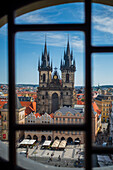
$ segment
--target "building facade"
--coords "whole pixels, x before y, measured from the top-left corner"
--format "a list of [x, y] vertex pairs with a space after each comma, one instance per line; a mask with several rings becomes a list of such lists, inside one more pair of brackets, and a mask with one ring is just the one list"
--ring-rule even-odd
[[112, 105], [111, 104], [112, 100], [113, 102], [113, 95], [98, 95], [95, 99], [95, 101], [101, 111], [101, 121], [104, 122], [109, 122], [110, 113]]
[[[81, 124], [85, 122], [84, 117], [84, 105], [74, 105], [74, 108], [68, 107], [65, 106], [56, 111], [54, 114], [50, 114], [50, 115], [46, 113], [41, 116], [39, 113], [34, 114], [34, 113], [29, 114], [26, 118], [26, 120], [25, 122], [29, 124], [35, 123], [42, 124], [64, 124]], [[61, 140], [65, 140], [69, 143], [73, 142], [76, 140], [78, 140], [82, 142], [80, 143], [84, 143], [85, 138], [84, 136], [84, 132], [82, 131], [64, 131], [60, 130], [62, 131], [25, 131], [25, 138], [31, 139], [35, 139], [38, 141], [50, 140], [54, 140], [58, 139]], [[95, 142], [97, 134], [101, 127], [101, 113], [98, 112], [98, 108], [95, 102], [93, 102], [92, 105], [92, 141]]]
[[47, 46], [45, 41], [45, 46], [44, 51], [42, 54], [41, 62], [40, 64], [40, 59], [38, 64], [39, 78], [39, 85], [37, 95], [37, 112], [42, 113], [46, 113], [44, 112], [50, 113], [54, 112], [60, 108], [61, 107], [66, 106], [70, 107], [69, 106], [73, 107], [74, 103], [73, 97], [74, 91], [74, 77], [76, 69], [75, 64], [75, 60], [73, 60], [73, 54], [70, 50], [69, 40], [68, 39], [67, 48], [65, 52], [64, 50], [64, 58], [63, 62], [61, 59], [60, 71], [61, 69], [61, 79], [58, 73], [56, 67], [54, 72], [52, 72], [53, 68], [52, 67], [52, 62], [50, 65], [50, 57], [48, 52], [47, 54]]
[[[75, 108], [67, 107], [65, 106], [58, 110], [54, 113], [54, 124], [79, 124], [84, 123], [84, 106], [80, 106], [79, 104], [79, 107]], [[69, 143], [73, 142], [77, 139], [78, 139], [82, 142], [80, 143], [84, 143], [84, 132], [78, 131], [54, 131], [53, 133], [54, 139], [65, 140]]]
[[[53, 116], [52, 114], [50, 115], [46, 113], [41, 116], [39, 113], [34, 114], [36, 113], [32, 113], [28, 115], [25, 119], [25, 123], [28, 124], [34, 124], [32, 123], [36, 124], [34, 123], [38, 124], [36, 123], [41, 124], [48, 124], [53, 123]], [[25, 131], [25, 138], [30, 139], [35, 139], [37, 141], [52, 140], [53, 140], [53, 132], [51, 131]]]
[[[9, 137], [9, 116], [8, 107], [8, 103], [6, 104], [4, 104], [3, 108], [1, 110], [1, 140], [8, 141]], [[25, 110], [26, 108], [21, 105], [17, 96], [16, 97], [16, 112], [15, 110], [16, 116], [16, 123], [19, 124], [25, 124]], [[16, 134], [16, 139], [17, 141], [23, 137], [24, 137], [24, 131], [17, 131]]]

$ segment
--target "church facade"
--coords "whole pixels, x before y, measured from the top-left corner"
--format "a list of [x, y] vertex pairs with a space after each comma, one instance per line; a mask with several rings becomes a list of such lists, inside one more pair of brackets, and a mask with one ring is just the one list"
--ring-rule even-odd
[[64, 106], [70, 107], [69, 106], [73, 107], [74, 103], [73, 97], [75, 92], [74, 84], [75, 70], [76, 72], [75, 60], [73, 59], [73, 55], [72, 50], [70, 53], [70, 49], [69, 40], [68, 41], [66, 51], [64, 51], [64, 57], [63, 62], [61, 58], [61, 62], [60, 66], [61, 74], [61, 79], [58, 73], [56, 67], [53, 73], [52, 61], [50, 64], [50, 57], [48, 51], [47, 53], [47, 49], [46, 40], [45, 43], [44, 51], [42, 54], [41, 62], [40, 63], [40, 59], [38, 64], [39, 78], [39, 86], [37, 90], [37, 112], [41, 113], [45, 113], [45, 112], [49, 113], [53, 113], [57, 110]]

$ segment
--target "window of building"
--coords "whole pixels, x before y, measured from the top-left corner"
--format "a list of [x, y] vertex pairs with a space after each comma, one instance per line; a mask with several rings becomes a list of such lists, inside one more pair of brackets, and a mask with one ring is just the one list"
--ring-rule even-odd
[[66, 82], [69, 83], [69, 74], [66, 74]]
[[68, 92], [66, 92], [66, 95], [68, 95]]
[[43, 81], [44, 83], [46, 79], [46, 75], [44, 74], [43, 74]]
[[70, 118], [68, 118], [68, 122], [70, 122]]
[[[9, 34], [9, 38], [11, 38], [11, 41], [9, 41], [9, 47], [13, 47], [13, 48], [9, 48], [9, 72], [10, 72], [9, 76], [9, 80], [13, 80], [11, 81], [9, 81], [9, 105], [11, 106], [9, 112], [10, 112], [9, 116], [9, 120], [10, 122], [11, 118], [14, 118], [15, 109], [11, 113], [12, 107], [11, 101], [15, 101], [15, 94], [14, 89], [12, 92], [12, 89], [13, 85], [15, 89], [15, 87], [14, 82], [15, 84], [15, 69], [14, 64], [15, 66], [14, 54], [14, 37], [16, 32], [19, 31], [23, 30], [24, 31], [30, 31], [34, 29], [36, 31], [44, 30], [42, 31], [44, 31], [53, 29], [52, 30], [52, 31], [61, 30], [79, 30], [84, 32], [85, 34], [86, 43], [85, 46], [86, 47], [85, 54], [86, 64], [85, 68], [86, 78], [86, 87], [85, 85], [86, 93], [86, 101], [87, 111], [86, 116], [87, 122], [91, 121], [91, 70], [91, 54], [95, 52], [106, 52], [106, 51], [110, 52], [111, 50], [111, 48], [110, 47], [106, 47], [92, 46], [91, 41], [91, 5], [90, 1], [85, 1], [85, 22], [84, 24], [74, 25], [66, 24], [65, 26], [61, 24], [62, 25], [55, 25], [55, 30], [54, 28], [54, 24], [53, 27], [42, 25], [38, 25], [38, 27], [34, 25], [31, 28], [31, 25], [23, 26], [20, 23], [19, 28], [16, 24], [16, 29], [13, 29], [13, 25], [15, 28], [14, 21], [14, 13], [11, 13], [11, 15], [8, 14], [8, 20]], [[86, 138], [88, 141], [86, 144], [86, 156], [87, 154], [86, 161], [86, 169], [89, 170], [91, 169], [91, 154], [93, 154], [94, 153], [89, 151], [99, 152], [98, 151], [96, 147], [90, 146], [87, 144], [91, 144], [91, 130], [90, 123], [88, 123], [87, 126], [88, 127], [87, 129], [88, 133], [86, 133]], [[9, 151], [11, 155], [11, 153], [13, 147], [13, 153], [14, 157], [11, 158], [11, 166], [14, 167], [16, 154], [14, 149], [15, 145], [15, 137], [13, 134], [13, 138], [12, 140], [10, 135], [9, 138], [9, 144], [13, 143], [12, 144], [11, 147], [12, 147]], [[20, 126], [15, 126], [14, 130], [10, 129], [12, 128], [12, 125], [9, 126], [9, 132], [10, 130], [12, 134], [21, 127], [21, 128], [24, 126], [18, 125]], [[81, 130], [82, 128], [85, 132], [86, 130], [86, 123], [85, 125], [81, 125]], [[47, 126], [43, 127], [39, 126], [39, 129], [45, 129], [46, 127]], [[104, 151], [101, 147], [100, 151], [100, 153], [102, 149], [102, 154]], [[43, 78], [43, 80], [44, 82], [46, 78]], [[10, 68], [10, 63], [12, 63], [11, 67]], [[107, 150], [110, 152], [109, 147]], [[55, 130], [55, 128], [54, 128], [51, 130]], [[48, 127], [50, 126], [48, 125], [47, 125]], [[23, 5], [24, 7], [24, 2]], [[34, 128], [35, 130], [35, 125]], [[13, 160], [14, 158], [14, 162]]]
[[46, 98], [48, 98], [48, 92], [46, 92]]
[[65, 122], [65, 118], [63, 118], [63, 122]]

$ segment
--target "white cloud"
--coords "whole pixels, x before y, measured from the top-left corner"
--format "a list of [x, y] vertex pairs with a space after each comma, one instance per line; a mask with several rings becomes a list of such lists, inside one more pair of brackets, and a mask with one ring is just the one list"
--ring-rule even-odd
[[38, 14], [26, 14], [16, 18], [16, 21], [19, 23], [24, 23], [22, 22], [27, 23], [37, 23], [35, 22], [39, 23], [37, 22], [41, 23], [45, 23], [49, 22], [47, 18], [42, 16], [43, 15], [41, 15], [37, 13]]
[[98, 30], [99, 31], [108, 33], [113, 34], [113, 19], [109, 16], [110, 17], [106, 16], [107, 17], [101, 16], [94, 16], [92, 19], [94, 25], [94, 29]]
[[[66, 47], [67, 44], [68, 34], [63, 32], [64, 33], [57, 33], [53, 32], [55, 33], [38, 33], [40, 34], [36, 33], [20, 33], [17, 35], [17, 39], [21, 39], [26, 41], [32, 44], [35, 44], [44, 45], [45, 37], [46, 34], [47, 44], [49, 46], [64, 47]], [[71, 35], [70, 33], [69, 37], [70, 41], [70, 45], [73, 49], [75, 48], [79, 50], [80, 48], [83, 52], [83, 47], [84, 43], [82, 42], [84, 42], [82, 38], [81, 40], [81, 36], [80, 38], [79, 35]]]

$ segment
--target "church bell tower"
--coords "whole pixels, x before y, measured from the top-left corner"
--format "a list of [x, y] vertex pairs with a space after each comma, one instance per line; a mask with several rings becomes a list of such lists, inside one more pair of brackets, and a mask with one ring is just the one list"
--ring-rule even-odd
[[50, 64], [50, 57], [48, 52], [47, 54], [47, 50], [46, 39], [45, 42], [44, 52], [42, 52], [41, 63], [40, 65], [40, 60], [39, 58], [38, 64], [39, 78], [39, 86], [42, 87], [47, 87], [48, 85], [51, 81], [52, 67], [52, 61], [51, 63], [51, 67]]
[[76, 70], [75, 61], [74, 59], [73, 61], [73, 54], [72, 50], [70, 53], [70, 49], [69, 40], [68, 38], [67, 48], [65, 52], [64, 50], [64, 58], [63, 62], [61, 58], [61, 63], [60, 68], [62, 77], [63, 87], [67, 87], [74, 88], [74, 74]]

